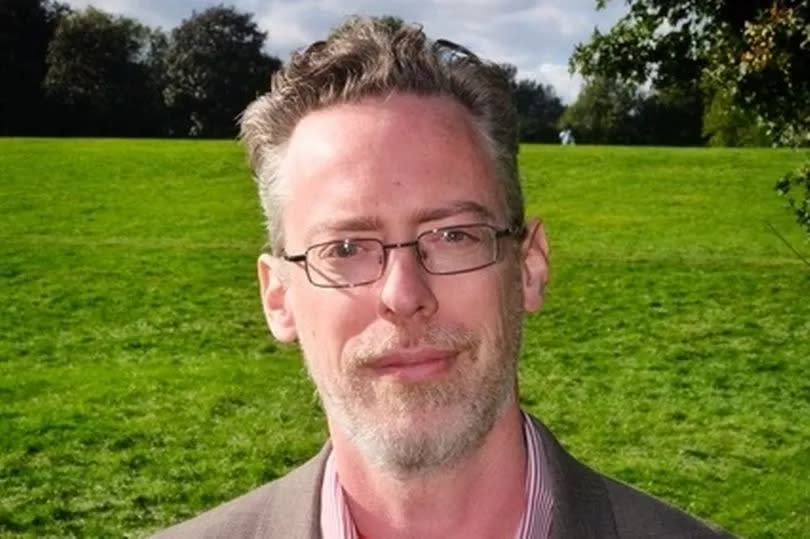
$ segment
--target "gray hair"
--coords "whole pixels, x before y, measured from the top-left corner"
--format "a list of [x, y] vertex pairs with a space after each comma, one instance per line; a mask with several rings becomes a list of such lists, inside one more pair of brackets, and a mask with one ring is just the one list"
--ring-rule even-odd
[[502, 187], [507, 217], [511, 226], [521, 226], [525, 217], [517, 165], [518, 139], [517, 117], [508, 77], [504, 69], [496, 64], [482, 60], [463, 47], [445, 40], [429, 41], [419, 25], [396, 25], [374, 18], [353, 18], [324, 41], [319, 41], [294, 54], [288, 64], [273, 75], [270, 92], [261, 96], [247, 107], [240, 119], [241, 133], [258, 186], [261, 203], [267, 219], [269, 246], [276, 255], [283, 249], [283, 232], [281, 224], [281, 210], [284, 197], [280, 187], [279, 168], [295, 126], [307, 113], [337, 104], [355, 102], [367, 97], [384, 96], [398, 92], [429, 96], [449, 96], [465, 106], [472, 115], [475, 128], [492, 160], [494, 171]]

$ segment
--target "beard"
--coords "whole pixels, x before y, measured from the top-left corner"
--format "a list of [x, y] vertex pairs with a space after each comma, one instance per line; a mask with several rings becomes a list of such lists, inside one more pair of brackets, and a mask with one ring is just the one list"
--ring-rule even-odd
[[[399, 328], [391, 329], [388, 333], [372, 332], [357, 339], [343, 356], [340, 376], [321, 375], [311, 361], [307, 361], [308, 372], [315, 382], [328, 418], [341, 428], [355, 448], [374, 466], [400, 478], [406, 478], [452, 467], [479, 448], [505, 409], [516, 400], [516, 364], [520, 346], [522, 309], [503, 308], [499, 327], [491, 334], [479, 335], [463, 328], [428, 327], [416, 338]], [[412, 382], [378, 376], [370, 366], [380, 357], [400, 349], [414, 346], [433, 347], [456, 352], [447, 372], [434, 379]]]

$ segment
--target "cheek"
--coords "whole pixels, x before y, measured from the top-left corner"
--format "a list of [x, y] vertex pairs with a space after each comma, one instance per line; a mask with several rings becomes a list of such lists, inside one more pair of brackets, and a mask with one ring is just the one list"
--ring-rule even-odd
[[482, 275], [487, 279], [482, 279], [471, 289], [457, 290], [454, 295], [460, 298], [456, 307], [462, 316], [466, 317], [469, 322], [470, 327], [479, 328], [483, 337], [489, 341], [492, 346], [501, 347], [505, 340], [511, 339], [515, 324], [520, 324], [522, 316], [522, 289], [520, 279], [520, 272], [511, 267], [499, 267], [492, 270], [501, 270]]
[[454, 281], [445, 284], [449, 285], [436, 288], [442, 292], [437, 294], [440, 318], [447, 320], [454, 320], [471, 330], [483, 331], [489, 334], [498, 332], [500, 328], [502, 310], [510, 298], [508, 289], [501, 274], [495, 271], [470, 272], [465, 280], [463, 275], [454, 276]]
[[374, 313], [367, 300], [359, 296], [356, 292], [332, 289], [320, 289], [309, 285], [308, 289], [300, 289], [291, 300], [301, 347], [308, 360], [331, 364], [338, 361], [347, 342], [369, 325]]

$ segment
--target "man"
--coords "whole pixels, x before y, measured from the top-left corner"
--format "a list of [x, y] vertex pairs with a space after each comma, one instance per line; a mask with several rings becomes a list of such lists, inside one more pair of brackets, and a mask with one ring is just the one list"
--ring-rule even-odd
[[565, 127], [558, 135], [560, 139], [562, 145], [575, 145], [575, 140], [572, 131], [570, 127]]
[[167, 531], [161, 537], [397, 538], [652, 537], [720, 537], [725, 535], [648, 496], [597, 474], [569, 456], [539, 422], [523, 413], [518, 406], [516, 369], [523, 314], [540, 309], [548, 276], [546, 237], [540, 221], [525, 222], [517, 169], [517, 123], [508, 83], [500, 69], [448, 41], [429, 42], [418, 27], [393, 28], [373, 20], [357, 19], [329, 39], [298, 53], [273, 80], [272, 91], [249, 106], [240, 122], [268, 221], [270, 249], [258, 259], [261, 299], [270, 330], [282, 342], [298, 340], [327, 415], [330, 440], [318, 456], [289, 475]]

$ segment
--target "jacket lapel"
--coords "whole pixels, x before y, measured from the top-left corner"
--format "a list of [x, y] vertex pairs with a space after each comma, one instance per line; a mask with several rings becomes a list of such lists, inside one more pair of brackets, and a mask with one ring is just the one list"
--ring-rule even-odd
[[606, 487], [600, 476], [577, 461], [563, 449], [547, 428], [536, 419], [531, 417], [539, 432], [546, 461], [553, 500], [551, 539], [581, 539], [590, 538], [609, 539], [618, 537], [612, 509]]
[[331, 444], [327, 442], [315, 457], [280, 480], [272, 496], [268, 499], [260, 519], [260, 524], [256, 532], [256, 538], [284, 538], [321, 539], [320, 522], [320, 496], [326, 459], [331, 450]]
[[[567, 453], [544, 425], [532, 416], [541, 438], [553, 500], [551, 539], [618, 539], [612, 510], [605, 485], [599, 475], [577, 461]], [[277, 488], [265, 504], [256, 538], [291, 537], [305, 539], [321, 539], [320, 526], [320, 492], [326, 459], [332, 448], [328, 442], [315, 457], [280, 480]]]

